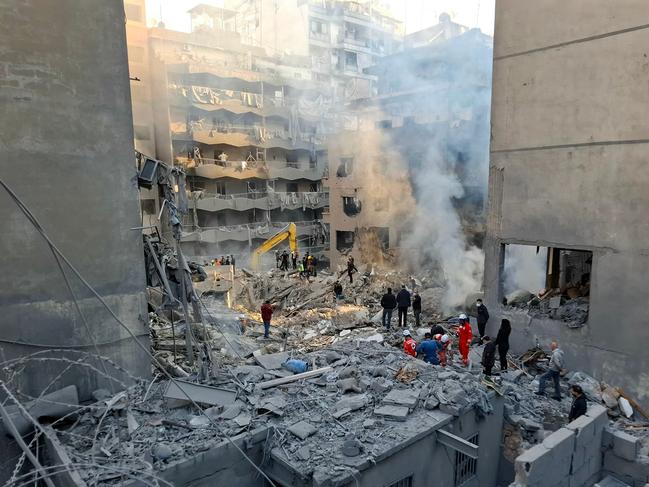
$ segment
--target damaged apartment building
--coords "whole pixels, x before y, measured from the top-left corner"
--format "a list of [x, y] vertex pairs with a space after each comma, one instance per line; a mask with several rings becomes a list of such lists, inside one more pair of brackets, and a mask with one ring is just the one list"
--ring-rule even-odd
[[486, 247], [485, 292], [492, 319], [487, 333], [493, 333], [501, 317], [512, 320], [512, 346], [518, 351], [557, 339], [566, 353], [567, 367], [579, 366], [599, 380], [618, 383], [646, 407], [649, 402], [649, 363], [646, 295], [649, 260], [646, 249], [647, 157], [649, 150], [646, 110], [649, 98], [645, 85], [649, 32], [639, 19], [647, 8], [643, 2], [592, 2], [598, 16], [585, 16], [582, 4], [553, 1], [535, 3], [501, 0], [497, 2], [494, 59], [491, 158]]
[[[292, 222], [296, 224], [301, 246], [315, 252], [326, 246], [328, 238], [321, 214], [329, 199], [321, 184], [326, 166], [325, 127], [332, 102], [327, 90], [311, 78], [309, 57], [291, 54], [271, 55], [260, 47], [242, 44], [240, 34], [235, 30], [238, 12], [201, 4], [191, 10], [192, 31], [188, 33], [172, 31], [160, 26], [153, 28], [142, 27], [145, 17], [144, 2], [129, 2], [125, 2], [128, 21], [129, 58], [132, 80], [136, 149], [167, 163], [182, 166], [187, 174], [191, 210], [183, 222], [182, 245], [188, 255], [213, 259], [225, 253], [245, 257], [251, 248]], [[157, 215], [160, 205], [145, 192], [143, 206], [148, 217]]]
[[449, 14], [442, 14], [437, 25], [405, 36], [402, 51], [380, 58], [364, 71], [377, 79], [375, 96], [353, 100], [346, 108], [342, 131], [328, 141], [329, 176], [325, 183], [330, 195], [329, 212], [324, 215], [331, 232], [330, 261], [336, 263], [348, 252], [365, 261], [379, 263], [388, 249], [396, 249], [402, 245], [402, 235], [412, 229], [415, 206], [430, 198], [435, 191], [436, 174], [458, 180], [459, 184], [453, 195], [452, 201], [470, 243], [480, 245], [484, 236], [484, 204], [488, 135], [492, 40], [477, 29], [470, 29], [451, 21]]

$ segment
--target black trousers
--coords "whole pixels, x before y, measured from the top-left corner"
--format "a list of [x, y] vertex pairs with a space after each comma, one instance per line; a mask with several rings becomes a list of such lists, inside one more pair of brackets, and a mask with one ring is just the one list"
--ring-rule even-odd
[[488, 323], [485, 321], [483, 322], [479, 320], [478, 323], [478, 325], [479, 335], [481, 339], [484, 335], [485, 336], [486, 323]]
[[500, 369], [502, 370], [506, 370], [508, 366], [507, 359], [507, 355], [509, 347], [507, 346], [500, 346], [499, 344], [498, 348], [500, 365]]
[[407, 324], [407, 313], [408, 307], [398, 307], [398, 312], [399, 326], [403, 326], [404, 328]]

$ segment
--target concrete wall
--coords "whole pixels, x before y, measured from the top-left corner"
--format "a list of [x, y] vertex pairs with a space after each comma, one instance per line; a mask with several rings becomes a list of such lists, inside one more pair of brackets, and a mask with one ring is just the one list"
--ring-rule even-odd
[[[0, 120], [0, 177], [22, 198], [54, 242], [141, 341], [148, 347], [141, 233], [129, 229], [140, 225], [134, 156], [123, 6], [119, 0], [62, 0], [54, 3], [44, 0], [1, 2], [0, 13], [4, 24], [13, 26], [0, 32], [0, 105], [4, 106]], [[102, 353], [134, 373], [145, 377], [149, 372], [149, 360], [83, 285], [68, 272], [75, 294], [90, 325], [91, 339], [76, 311], [70, 293], [49, 248], [4, 190], [0, 190], [0, 219], [5, 223], [0, 244], [0, 268], [3, 278], [0, 306], [3, 316], [0, 331], [2, 359], [9, 359], [50, 348], [79, 348], [94, 353], [93, 338]], [[57, 367], [39, 364], [24, 375], [23, 392], [36, 393], [57, 373]], [[82, 398], [96, 386], [95, 374], [75, 366], [58, 382], [78, 384]]]
[[[649, 177], [644, 165], [649, 153], [649, 127], [644, 121], [649, 104], [646, 77], [649, 66], [649, 30], [639, 20], [647, 6], [642, 0], [625, 0], [612, 4], [604, 0], [587, 0], [588, 7], [558, 0], [548, 0], [531, 5], [513, 0], [497, 0], [494, 56], [491, 160], [485, 274], [485, 293], [492, 315], [488, 332], [495, 333], [500, 318], [506, 314], [512, 319], [514, 352], [559, 337], [567, 353], [568, 367], [583, 369], [597, 378], [622, 387], [644, 404], [649, 404], [649, 350], [644, 345], [649, 338], [649, 328], [643, 325], [649, 317], [644, 297], [649, 281], [649, 255], [645, 243], [649, 237], [649, 225], [643, 211], [649, 203], [649, 193], [645, 192]], [[588, 323], [583, 329], [567, 329], [564, 323], [529, 318], [524, 314], [506, 311], [500, 306], [502, 274], [502, 244], [513, 243], [591, 250], [593, 254], [590, 314]]]
[[515, 483], [510, 485], [517, 487], [539, 487], [552, 485], [558, 487], [575, 487], [590, 486], [600, 479], [602, 464], [602, 439], [604, 428], [608, 422], [607, 411], [602, 405], [591, 405], [586, 414], [553, 433], [542, 442], [527, 450], [517, 457], [515, 462], [516, 478]]

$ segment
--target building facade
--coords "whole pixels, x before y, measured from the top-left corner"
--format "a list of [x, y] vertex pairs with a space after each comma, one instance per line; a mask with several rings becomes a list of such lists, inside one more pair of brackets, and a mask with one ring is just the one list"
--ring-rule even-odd
[[[648, 30], [641, 20], [647, 5], [637, 0], [612, 3], [601, 0], [590, 3], [597, 16], [584, 15], [583, 5], [554, 0], [526, 5], [514, 0], [499, 0], [496, 7], [490, 183], [485, 272], [485, 293], [492, 316], [489, 332], [495, 331], [501, 317], [511, 319], [513, 352], [520, 352], [538, 343], [546, 346], [551, 339], [558, 340], [566, 354], [567, 368], [587, 371], [597, 379], [622, 388], [646, 407], [649, 402], [649, 363], [646, 294], [649, 266], [646, 245], [649, 233], [645, 211], [649, 201], [645, 188], [649, 178], [645, 165], [649, 151], [649, 130], [645, 122], [649, 99], [646, 82]], [[543, 290], [530, 289], [532, 296], [526, 308], [513, 307], [514, 295], [504, 302], [507, 276], [526, 262], [510, 267], [508, 257], [515, 246], [531, 249], [531, 256], [541, 253], [540, 284]], [[574, 321], [566, 308], [576, 303], [583, 319]]]

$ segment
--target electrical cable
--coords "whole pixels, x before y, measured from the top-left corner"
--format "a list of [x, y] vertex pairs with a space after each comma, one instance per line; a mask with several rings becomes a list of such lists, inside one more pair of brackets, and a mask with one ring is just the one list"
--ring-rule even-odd
[[[52, 250], [56, 252], [76, 276], [97, 299], [121, 327], [129, 334], [136, 344], [152, 361], [171, 382], [179, 388], [193, 406], [203, 415], [207, 418], [209, 423], [218, 431], [222, 434], [222, 430], [216, 422], [208, 415], [204, 411], [195, 401], [183, 388], [173, 376], [163, 368], [162, 364], [153, 356], [148, 348], [139, 341], [135, 335], [130, 329], [116, 314], [104, 299], [94, 288], [80, 273], [76, 268], [51, 240], [45, 231], [37, 223], [31, 212], [22, 201], [8, 185], [0, 177], [0, 184], [37, 230], [46, 241]], [[268, 481], [271, 486], [276, 487], [276, 485], [264, 471], [258, 466], [254, 462], [228, 435], [224, 435], [227, 441], [234, 446], [249, 463]]]

